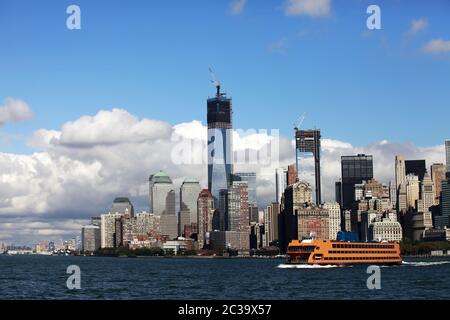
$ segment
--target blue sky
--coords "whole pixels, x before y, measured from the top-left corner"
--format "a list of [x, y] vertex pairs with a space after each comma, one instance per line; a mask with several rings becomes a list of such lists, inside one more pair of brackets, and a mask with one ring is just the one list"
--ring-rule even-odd
[[[322, 128], [324, 137], [362, 145], [385, 139], [401, 143], [410, 142], [423, 146], [440, 145], [448, 135], [450, 88], [450, 51], [431, 54], [420, 49], [434, 39], [450, 40], [450, 3], [446, 1], [331, 1], [329, 15], [316, 17], [307, 14], [285, 15], [285, 0], [248, 0], [240, 15], [233, 15], [230, 10], [232, 1], [191, 0], [149, 1], [102, 1], [98, 0], [46, 1], [0, 0], [0, 106], [8, 96], [26, 101], [35, 115], [30, 121], [3, 125], [0, 129], [3, 138], [0, 145], [2, 152], [30, 153], [34, 150], [25, 144], [28, 137], [39, 128], [59, 130], [63, 123], [74, 120], [83, 115], [94, 115], [98, 110], [120, 107], [139, 117], [163, 120], [173, 124], [199, 119], [205, 122], [206, 98], [214, 93], [208, 72], [209, 65], [213, 68], [234, 102], [234, 124], [236, 128], [279, 128], [284, 135], [292, 134], [292, 122], [304, 112], [308, 113], [304, 126]], [[366, 27], [366, 9], [369, 4], [379, 4], [382, 11], [382, 30], [369, 31]], [[80, 6], [82, 14], [82, 30], [66, 30], [66, 7], [73, 3]], [[412, 20], [426, 20], [426, 26], [413, 35], [408, 33]]]

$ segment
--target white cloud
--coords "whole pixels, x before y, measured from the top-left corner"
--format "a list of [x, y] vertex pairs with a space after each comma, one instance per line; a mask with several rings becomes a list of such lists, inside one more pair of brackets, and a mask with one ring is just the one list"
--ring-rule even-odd
[[284, 37], [270, 44], [268, 50], [269, 48], [269, 51], [277, 53], [282, 53], [282, 54], [286, 53], [288, 46], [288, 38]]
[[231, 14], [234, 15], [241, 15], [244, 11], [245, 7], [247, 3], [247, 0], [233, 0], [231, 4]]
[[287, 0], [285, 7], [285, 14], [289, 16], [304, 15], [315, 17], [320, 17], [329, 16], [331, 12], [331, 0]]
[[449, 53], [450, 51], [450, 40], [437, 39], [433, 39], [422, 47], [421, 50], [426, 53], [432, 54]]
[[420, 19], [416, 19], [411, 21], [410, 27], [407, 33], [408, 35], [413, 36], [417, 34], [419, 32], [427, 28], [428, 26], [428, 22], [426, 19], [422, 18]]
[[[101, 110], [95, 116], [85, 116], [63, 125], [59, 131], [42, 129], [35, 132], [29, 143], [40, 150], [30, 155], [0, 153], [0, 240], [17, 238], [39, 240], [48, 237], [61, 237], [78, 233], [80, 225], [92, 216], [107, 212], [113, 199], [118, 196], [129, 196], [138, 211], [147, 209], [148, 199], [148, 176], [162, 168], [170, 175], [178, 188], [185, 177], [197, 178], [205, 188], [207, 184], [207, 172], [205, 164], [175, 164], [173, 160], [173, 150], [181, 141], [173, 137], [183, 138], [182, 143], [198, 143], [202, 149], [206, 150], [207, 129], [199, 120], [173, 125], [164, 122], [148, 119], [140, 119], [121, 109]], [[401, 153], [408, 159], [421, 158], [426, 159], [428, 165], [444, 161], [444, 146], [424, 148], [409, 144], [397, 144], [385, 140], [362, 147], [357, 147], [343, 141], [328, 139], [322, 139], [322, 181], [325, 200], [333, 200], [335, 182], [340, 178], [340, 156], [362, 153], [374, 155], [376, 178], [386, 183], [394, 177], [394, 156]], [[261, 208], [275, 199], [274, 175], [276, 166], [285, 166], [295, 162], [293, 139], [281, 136], [279, 142], [279, 162], [261, 166], [248, 164], [235, 166], [235, 171], [256, 171], [258, 199]], [[270, 132], [238, 132], [234, 133], [234, 150], [258, 150], [275, 141]], [[313, 172], [313, 162], [306, 164], [305, 171]], [[205, 155], [200, 149], [199, 156], [205, 162]]]
[[13, 122], [17, 122], [21, 121], [26, 120], [32, 117], [32, 112], [28, 105], [23, 101], [18, 99], [10, 98], [6, 98], [3, 106], [0, 106], [0, 125], [7, 123]]

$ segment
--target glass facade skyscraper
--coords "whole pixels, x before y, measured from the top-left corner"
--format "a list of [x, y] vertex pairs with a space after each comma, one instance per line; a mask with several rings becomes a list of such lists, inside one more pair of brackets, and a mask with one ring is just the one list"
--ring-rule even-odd
[[220, 92], [220, 86], [217, 86], [217, 93], [215, 97], [207, 100], [207, 113], [208, 135], [208, 188], [217, 203], [220, 194], [220, 190], [227, 189], [231, 182], [231, 175], [233, 171], [232, 126], [232, 101], [224, 94]]
[[257, 204], [256, 182], [256, 173], [252, 172], [241, 172], [237, 173], [234, 173], [233, 177], [235, 177], [234, 181], [242, 181], [247, 182], [248, 186], [248, 201], [249, 205], [254, 206], [258, 205]]
[[405, 160], [405, 171], [406, 175], [411, 174], [418, 176], [419, 180], [419, 181], [423, 181], [426, 171], [427, 173], [426, 166], [426, 161], [424, 160]]
[[341, 159], [342, 181], [342, 206], [344, 210], [348, 210], [352, 209], [353, 202], [355, 201], [355, 184], [360, 184], [364, 181], [367, 181], [373, 179], [373, 156], [369, 155], [360, 154], [355, 156], [342, 156]]

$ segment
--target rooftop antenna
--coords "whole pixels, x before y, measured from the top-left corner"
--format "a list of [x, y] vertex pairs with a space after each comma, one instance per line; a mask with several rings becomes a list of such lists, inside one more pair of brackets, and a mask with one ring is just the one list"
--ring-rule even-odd
[[211, 76], [211, 81], [215, 86], [217, 90], [217, 97], [220, 97], [221, 95], [220, 91], [221, 85], [219, 80], [217, 80], [217, 78], [215, 74], [211, 68], [212, 67], [209, 67], [209, 71]]

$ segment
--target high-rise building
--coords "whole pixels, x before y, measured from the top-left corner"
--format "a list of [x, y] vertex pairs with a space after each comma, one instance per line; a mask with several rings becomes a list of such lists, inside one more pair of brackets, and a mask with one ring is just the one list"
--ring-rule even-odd
[[450, 179], [447, 179], [442, 182], [441, 204], [441, 216], [443, 217], [442, 221], [443, 221], [442, 225], [439, 227], [444, 228], [446, 225], [446, 227], [450, 227]]
[[405, 163], [405, 171], [406, 175], [411, 174], [418, 176], [419, 181], [423, 181], [426, 171], [427, 173], [426, 166], [426, 161], [424, 160], [406, 160]]
[[[118, 247], [121, 241], [121, 234], [117, 234], [117, 222], [122, 218], [122, 214], [109, 213], [101, 215], [101, 248], [114, 248]], [[120, 231], [119, 229], [119, 233], [121, 233]]]
[[275, 240], [278, 240], [278, 217], [280, 213], [280, 205], [277, 203], [273, 203], [267, 207], [264, 211], [264, 222], [265, 244], [266, 247], [270, 246]]
[[400, 187], [400, 185], [407, 183], [406, 182], [406, 174], [405, 161], [403, 157], [401, 156], [396, 156], [395, 161], [395, 170], [396, 186], [398, 191]]
[[431, 207], [435, 204], [435, 198], [434, 185], [429, 174], [427, 173], [426, 173], [423, 180], [420, 185], [420, 199], [418, 203], [418, 211], [421, 212], [429, 212]]
[[213, 227], [214, 202], [213, 198], [209, 190], [205, 189], [199, 193], [198, 198], [197, 206], [198, 210], [198, 240], [199, 248], [203, 248], [207, 244], [206, 242], [208, 233], [214, 230]]
[[397, 196], [398, 190], [395, 185], [394, 182], [390, 181], [389, 186], [389, 200], [391, 204], [393, 209], [395, 209], [397, 206], [397, 200], [398, 200]]
[[342, 195], [342, 183], [341, 181], [337, 181], [336, 183], [335, 181], [335, 201], [342, 207], [343, 202]]
[[248, 186], [247, 182], [239, 181], [234, 181], [228, 190], [228, 205], [227, 214], [228, 224], [227, 222], [228, 231], [237, 231], [248, 232], [250, 225], [249, 221], [248, 190]]
[[[180, 213], [189, 213], [189, 222], [186, 224], [196, 223], [198, 222], [197, 211], [197, 203], [199, 194], [202, 189], [198, 180], [194, 179], [185, 179], [182, 184], [180, 190]], [[184, 224], [179, 227], [184, 228]]]
[[175, 206], [175, 194], [174, 187], [172, 181], [168, 175], [164, 171], [159, 171], [158, 173], [151, 175], [149, 179], [150, 201], [150, 212], [159, 215], [176, 215]]
[[301, 240], [305, 238], [314, 237], [318, 239], [323, 239], [328, 240], [330, 239], [329, 222], [330, 222], [328, 209], [321, 208], [317, 207], [306, 207], [298, 209], [298, 232], [297, 239]]
[[297, 171], [299, 175], [300, 180], [306, 180], [304, 174], [303, 175], [304, 170], [301, 162], [308, 157], [308, 155], [312, 154], [314, 161], [314, 181], [310, 181], [315, 184], [313, 188], [315, 195], [315, 199], [316, 205], [320, 206], [322, 201], [321, 194], [321, 168], [320, 164], [321, 150], [321, 134], [320, 130], [296, 130], [296, 155]]
[[407, 190], [406, 182], [400, 185], [398, 192], [397, 208], [398, 212], [406, 211], [408, 209], [408, 205]]
[[281, 203], [281, 199], [284, 192], [288, 185], [287, 182], [287, 169], [283, 168], [277, 168], [276, 171], [275, 175], [276, 185], [276, 193], [275, 202]]
[[296, 169], [296, 165], [294, 164], [292, 164], [288, 166], [287, 175], [287, 185], [289, 186], [297, 182], [298, 180], [298, 174]]
[[124, 197], [119, 197], [114, 199], [110, 212], [114, 214], [120, 214], [129, 217], [133, 217], [134, 215], [134, 209], [132, 204], [128, 198]]
[[342, 183], [342, 197], [343, 201], [342, 206], [344, 210], [351, 209], [355, 198], [355, 184], [360, 184], [364, 181], [367, 181], [373, 179], [373, 156], [369, 155], [360, 154], [355, 156], [342, 156], [341, 159]]
[[442, 188], [442, 181], [445, 180], [446, 174], [446, 167], [444, 164], [440, 163], [436, 163], [431, 166], [431, 177], [434, 185], [435, 197], [435, 204], [439, 204], [439, 201]]
[[419, 200], [420, 191], [419, 178], [419, 177], [413, 174], [408, 174], [406, 177], [406, 185], [407, 203], [407, 207], [417, 209], [417, 200]]
[[253, 205], [249, 205], [249, 219], [250, 223], [254, 222], [255, 223], [259, 223], [259, 209], [258, 207]]
[[258, 205], [257, 204], [256, 179], [256, 173], [252, 172], [237, 172], [239, 173], [234, 173], [233, 176], [234, 177], [236, 181], [242, 181], [247, 182], [248, 186], [248, 201], [249, 205], [254, 206]]
[[226, 97], [226, 94], [220, 92], [220, 84], [217, 83], [216, 87], [217, 89], [216, 96], [207, 100], [208, 149], [208, 189], [217, 202], [218, 202], [220, 190], [227, 189], [231, 182], [231, 175], [233, 171], [232, 124], [232, 100]]
[[445, 143], [446, 160], [446, 166], [447, 172], [450, 172], [450, 140], [446, 140]]
[[341, 211], [339, 203], [335, 202], [328, 202], [323, 205], [323, 208], [328, 210], [329, 216], [329, 237], [327, 237], [331, 240], [336, 240], [338, 231], [341, 231]]

